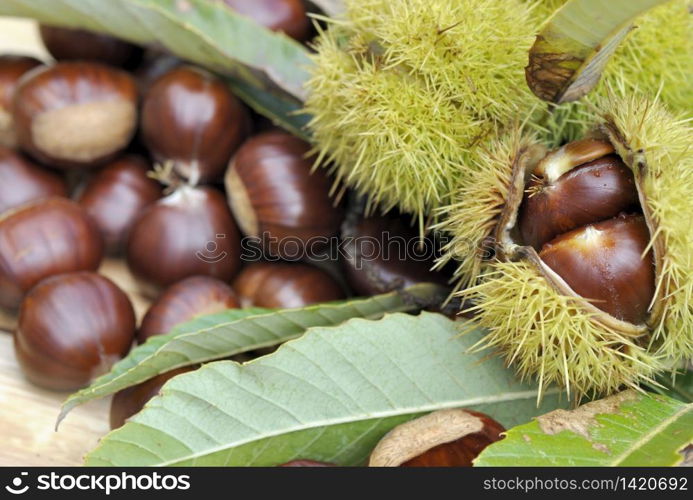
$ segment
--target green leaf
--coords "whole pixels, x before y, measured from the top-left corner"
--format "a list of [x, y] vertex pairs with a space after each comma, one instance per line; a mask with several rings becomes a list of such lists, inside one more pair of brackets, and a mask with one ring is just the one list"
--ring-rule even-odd
[[282, 345], [275, 353], [241, 365], [231, 361], [212, 362], [196, 371], [177, 376], [165, 385], [160, 396], [151, 400], [143, 410], [122, 427], [106, 436], [86, 460], [87, 465], [133, 466], [138, 465], [226, 465], [263, 466], [274, 465], [298, 458], [320, 460], [344, 465], [363, 464], [379, 440], [396, 425], [437, 409], [462, 407], [473, 408], [486, 413], [507, 426], [527, 421], [533, 416], [560, 406], [561, 397], [556, 390], [550, 391], [537, 409], [537, 388], [518, 381], [498, 358], [484, 359], [481, 354], [467, 352], [482, 334], [478, 330], [460, 336], [461, 322], [454, 322], [439, 314], [425, 312], [418, 316], [396, 313], [379, 320], [352, 319], [338, 327], [313, 327], [301, 338]]
[[293, 132], [304, 124], [306, 118], [299, 118], [290, 113], [300, 108], [304, 95], [303, 83], [308, 77], [307, 68], [312, 64], [305, 47], [283, 34], [273, 32], [236, 13], [221, 2], [202, 0], [1, 0], [0, 15], [32, 17], [43, 23], [102, 32], [143, 45], [157, 43], [179, 57], [227, 76], [231, 84], [251, 106]]
[[630, 390], [608, 398], [583, 405], [572, 411], [557, 410], [539, 418], [534, 422], [511, 429], [506, 438], [486, 448], [475, 461], [476, 466], [666, 466], [682, 464], [684, 457], [684, 449], [693, 442], [693, 405], [663, 396], [643, 394]]
[[633, 19], [653, 7], [666, 2], [668, 0], [612, 0], [608, 2], [601, 0], [570, 0], [556, 12], [538, 35], [529, 55], [529, 63], [526, 69], [527, 82], [531, 90], [539, 97], [544, 100], [557, 103], [563, 103], [578, 100], [596, 86], [609, 59], [633, 27]]
[[275, 311], [264, 309], [229, 310], [222, 313], [198, 318], [177, 327], [170, 334], [153, 336], [144, 344], [135, 348], [123, 359], [114, 365], [110, 372], [94, 380], [90, 386], [70, 396], [63, 405], [58, 423], [75, 407], [92, 399], [109, 395], [176, 368], [228, 357], [244, 352], [279, 344], [302, 334], [306, 329], [316, 326], [337, 325], [348, 319], [356, 317], [377, 318], [388, 312], [417, 310], [428, 305], [443, 302], [448, 289], [433, 284], [419, 284], [400, 292], [393, 292], [368, 298], [336, 303], [315, 305], [303, 308]]
[[693, 370], [683, 370], [676, 372], [667, 372], [657, 377], [657, 385], [653, 384], [647, 387], [649, 390], [681, 401], [685, 403], [693, 403]]

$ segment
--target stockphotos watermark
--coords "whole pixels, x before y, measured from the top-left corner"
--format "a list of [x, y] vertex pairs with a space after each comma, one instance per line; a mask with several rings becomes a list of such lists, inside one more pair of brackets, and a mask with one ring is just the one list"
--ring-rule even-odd
[[19, 496], [31, 491], [86, 491], [104, 493], [109, 496], [112, 492], [131, 491], [185, 491], [191, 488], [190, 476], [183, 474], [162, 474], [158, 472], [152, 472], [144, 474], [131, 474], [124, 472], [116, 474], [61, 474], [54, 472], [39, 475], [31, 479], [28, 472], [21, 472], [4, 487], [7, 492]]
[[[372, 236], [314, 237], [305, 240], [295, 237], [277, 238], [266, 232], [258, 237], [243, 237], [240, 242], [241, 258], [242, 262], [275, 261], [308, 261], [319, 262], [345, 260], [352, 261], [358, 266], [370, 261], [419, 261], [426, 262], [435, 259], [450, 241], [446, 235], [436, 233], [423, 238], [415, 237], [408, 238], [385, 231], [377, 237]], [[209, 264], [216, 264], [229, 257], [227, 235], [218, 233], [213, 241], [209, 241], [200, 249], [194, 253], [198, 259]], [[455, 241], [455, 251], [464, 255], [474, 253], [487, 258], [493, 255], [493, 242], [486, 242], [480, 247], [470, 242], [465, 249], [462, 241]]]

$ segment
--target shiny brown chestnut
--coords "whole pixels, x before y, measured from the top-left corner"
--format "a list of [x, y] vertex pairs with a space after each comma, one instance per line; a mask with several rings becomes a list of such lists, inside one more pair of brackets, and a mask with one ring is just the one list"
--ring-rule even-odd
[[15, 148], [16, 144], [16, 137], [12, 115], [12, 102], [16, 86], [23, 75], [32, 69], [42, 64], [39, 60], [29, 56], [13, 55], [0, 55], [0, 146]]
[[126, 250], [128, 266], [145, 287], [145, 293], [156, 295], [154, 291], [161, 287], [166, 287], [190, 276], [205, 275], [227, 281], [234, 277], [241, 265], [240, 234], [226, 203], [224, 195], [214, 188], [183, 185], [170, 194], [146, 208], [134, 224], [129, 236]]
[[545, 245], [539, 255], [542, 261], [563, 279], [575, 293], [588, 300], [596, 307], [619, 319], [638, 325], [644, 321], [655, 292], [655, 270], [651, 251], [647, 251], [650, 239], [649, 230], [642, 215], [621, 215], [609, 220], [585, 226], [561, 235]]
[[66, 28], [44, 25], [40, 25], [39, 30], [42, 41], [49, 53], [58, 61], [69, 60], [77, 60], [94, 61], [119, 67], [131, 68], [138, 63], [142, 56], [142, 48], [122, 40], [107, 35], [79, 29]]
[[272, 30], [282, 32], [295, 39], [302, 41], [308, 39], [311, 33], [310, 24], [304, 4], [301, 0], [220, 0], [239, 13], [252, 19], [259, 24]]
[[571, 143], [548, 155], [538, 164], [526, 188], [527, 193], [520, 208], [518, 219], [523, 242], [539, 251], [544, 244], [561, 234], [593, 222], [611, 218], [638, 205], [638, 196], [632, 172], [613, 151], [613, 147], [609, 142], [587, 139]]
[[313, 304], [343, 299], [345, 295], [339, 284], [326, 272], [313, 266], [301, 263], [265, 262], [256, 262], [245, 267], [231, 285], [238, 295], [243, 307], [252, 306], [270, 308], [298, 308]]
[[56, 173], [41, 167], [31, 162], [23, 156], [7, 148], [0, 146], [0, 214], [8, 210], [29, 202], [55, 196], [67, 196], [68, 190], [66, 180]]
[[361, 217], [354, 220], [346, 220], [342, 226], [342, 247], [343, 253], [342, 266], [348, 283], [357, 294], [369, 296], [404, 288], [420, 283], [427, 282], [445, 285], [449, 279], [445, 273], [431, 270], [435, 262], [435, 242], [428, 237], [422, 241], [418, 232], [399, 215], [391, 214], [382, 216]]
[[395, 427], [380, 441], [370, 456], [369, 466], [374, 467], [396, 466], [401, 467], [469, 467], [473, 465], [473, 460], [489, 445], [500, 440], [505, 429], [502, 425], [483, 413], [464, 409], [450, 409], [437, 411]]
[[109, 416], [111, 429], [115, 429], [121, 427], [132, 416], [141, 411], [148, 401], [159, 394], [161, 389], [166, 382], [172, 378], [183, 373], [191, 372], [197, 367], [183, 367], [162, 374], [140, 384], [121, 390], [113, 396], [111, 403]]
[[110, 163], [92, 177], [78, 197], [78, 202], [95, 222], [101, 233], [108, 252], [117, 254], [123, 248], [130, 230], [138, 216], [145, 208], [159, 199], [162, 195], [162, 187], [148, 176], [149, 165], [145, 159], [139, 156], [129, 155], [120, 158]]
[[175, 172], [193, 185], [216, 180], [221, 177], [229, 159], [247, 135], [250, 127], [249, 116], [244, 106], [230, 91], [227, 85], [207, 71], [189, 66], [181, 66], [163, 75], [150, 86], [144, 98], [141, 122], [143, 141], [158, 162], [170, 162]]
[[78, 271], [92, 271], [98, 268], [103, 255], [103, 243], [97, 228], [80, 206], [70, 200], [62, 198], [51, 198], [26, 204], [18, 208], [7, 212], [0, 219], [0, 306], [11, 308], [17, 307], [26, 293], [41, 280], [54, 275]]
[[125, 148], [134, 134], [137, 122], [137, 89], [133, 78], [125, 72], [102, 64], [86, 62], [65, 62], [33, 70], [24, 76], [14, 94], [13, 115], [19, 146], [43, 163], [65, 168], [74, 167], [92, 167], [103, 163]]
[[176, 325], [186, 322], [197, 316], [218, 313], [226, 310], [240, 307], [240, 302], [236, 294], [230, 286], [220, 280], [206, 276], [194, 276], [176, 283], [164, 291], [151, 306], [144, 317], [137, 335], [138, 342], [142, 343], [152, 336], [169, 333]]
[[42, 387], [55, 390], [73, 390], [88, 384], [93, 378], [108, 371], [113, 364], [128, 352], [132, 344], [136, 325], [135, 313], [127, 295], [108, 279], [92, 272], [79, 272], [50, 277], [37, 285], [27, 295], [21, 306], [15, 340], [15, 351], [22, 371], [31, 382]]
[[229, 165], [225, 178], [225, 183], [231, 208], [242, 231], [247, 235], [261, 240], [270, 254], [291, 260], [301, 256], [305, 250], [312, 250], [308, 245], [325, 245], [329, 237], [337, 233], [343, 217], [343, 211], [330, 197], [331, 180], [320, 170], [311, 173], [313, 160], [307, 157], [310, 146], [302, 140], [282, 131], [270, 131], [258, 135], [245, 142]]

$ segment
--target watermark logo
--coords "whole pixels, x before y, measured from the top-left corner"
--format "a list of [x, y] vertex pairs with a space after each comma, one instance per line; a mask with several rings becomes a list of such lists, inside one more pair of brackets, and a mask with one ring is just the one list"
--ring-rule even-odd
[[226, 238], [226, 234], [216, 234], [216, 240], [207, 242], [203, 251], [197, 251], [196, 254], [197, 258], [208, 264], [216, 264], [224, 260], [229, 254], [225, 251], [219, 251], [218, 240], [222, 240]]
[[26, 493], [29, 489], [28, 485], [21, 486], [23, 485], [23, 477], [28, 476], [28, 472], [21, 472], [20, 476], [13, 478], [10, 485], [5, 486], [5, 489], [10, 493], [16, 495], [20, 495]]

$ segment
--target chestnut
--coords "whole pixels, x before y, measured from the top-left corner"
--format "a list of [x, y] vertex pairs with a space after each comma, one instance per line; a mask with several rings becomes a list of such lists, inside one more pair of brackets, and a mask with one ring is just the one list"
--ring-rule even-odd
[[606, 221], [587, 225], [561, 235], [545, 245], [539, 255], [542, 261], [563, 279], [575, 293], [588, 300], [596, 307], [619, 319], [635, 324], [644, 322], [655, 292], [655, 271], [652, 253], [648, 248], [650, 240], [649, 231], [642, 215], [621, 215]]
[[43, 163], [60, 167], [92, 167], [108, 160], [126, 147], [134, 134], [137, 122], [137, 89], [133, 78], [123, 71], [100, 64], [85, 62], [65, 62], [33, 70], [24, 76], [15, 91], [13, 107], [13, 115], [18, 142], [21, 148]]
[[217, 313], [229, 309], [240, 307], [239, 299], [231, 287], [222, 281], [206, 276], [194, 276], [176, 283], [164, 291], [151, 306], [144, 317], [137, 335], [138, 342], [142, 343], [152, 336], [169, 333], [176, 325], [186, 322], [197, 316]]
[[185, 185], [151, 205], [139, 216], [130, 233], [126, 249], [127, 261], [131, 271], [144, 287], [144, 292], [150, 294], [156, 289], [169, 286], [187, 277], [198, 275], [205, 275], [227, 281], [234, 277], [241, 265], [240, 234], [221, 192], [211, 187], [196, 187]]
[[249, 116], [244, 106], [230, 91], [226, 84], [205, 70], [189, 66], [182, 66], [172, 70], [155, 81], [148, 89], [143, 101], [141, 124], [144, 143], [159, 163], [171, 162], [175, 172], [193, 185], [218, 180], [222, 175], [228, 161], [246, 136], [250, 128]]
[[95, 61], [114, 66], [131, 68], [138, 63], [142, 56], [142, 48], [122, 40], [107, 35], [80, 29], [65, 28], [45, 25], [40, 25], [39, 30], [42, 41], [48, 52], [57, 60], [82, 60]]
[[92, 272], [78, 272], [50, 277], [38, 284], [28, 293], [21, 306], [16, 334], [14, 338], [15, 351], [21, 368], [27, 378], [36, 385], [53, 390], [73, 390], [84, 386], [97, 376], [107, 372], [116, 361], [126, 354], [132, 345], [136, 324], [135, 313], [127, 295], [108, 279]]
[[[632, 172], [613, 151], [613, 147], [608, 141], [584, 140], [571, 143], [548, 155], [538, 164], [526, 188], [527, 193], [520, 208], [518, 219], [523, 242], [539, 251], [543, 245], [557, 236], [589, 223], [614, 217], [621, 212], [638, 206], [638, 196]], [[589, 157], [584, 154], [588, 149], [592, 153]]]
[[259, 24], [275, 31], [280, 31], [291, 37], [300, 41], [306, 40], [311, 35], [311, 28], [304, 4], [301, 0], [221, 0], [227, 5], [239, 13], [252, 19]]
[[437, 411], [395, 427], [381, 440], [371, 454], [369, 462], [370, 467], [394, 466], [405, 467], [469, 467], [473, 465], [473, 460], [489, 445], [501, 439], [505, 428], [486, 414], [466, 409], [451, 409]]
[[238, 295], [243, 307], [252, 306], [270, 308], [298, 308], [313, 304], [343, 299], [345, 295], [339, 284], [326, 272], [313, 266], [301, 263], [265, 262], [256, 262], [245, 267], [231, 285]]
[[231, 208], [241, 229], [246, 235], [260, 239], [269, 253], [292, 261], [315, 244], [325, 246], [329, 237], [337, 233], [343, 217], [343, 211], [330, 197], [331, 181], [322, 170], [311, 172], [314, 161], [307, 156], [311, 147], [302, 140], [282, 131], [270, 131], [255, 136], [243, 144], [229, 165], [225, 178], [225, 183]]
[[120, 158], [110, 163], [92, 177], [78, 197], [78, 201], [85, 210], [94, 221], [102, 234], [107, 251], [111, 253], [117, 253], [123, 248], [130, 230], [138, 216], [144, 209], [162, 196], [162, 189], [160, 185], [148, 176], [149, 165], [141, 156], [129, 155]]
[[43, 168], [31, 162], [18, 153], [0, 145], [0, 213], [28, 202], [55, 196], [67, 196], [67, 184], [64, 178], [53, 172]]
[[98, 268], [103, 255], [103, 244], [97, 228], [80, 206], [70, 200], [62, 198], [51, 198], [29, 203], [5, 213], [0, 219], [0, 306], [14, 308], [19, 305], [25, 293], [40, 281], [52, 275], [77, 271], [92, 271]]
[[161, 389], [166, 382], [177, 375], [193, 371], [197, 367], [182, 367], [159, 375], [149, 380], [139, 384], [122, 390], [115, 394], [111, 400], [110, 413], [110, 426], [112, 430], [120, 427], [132, 416], [141, 411], [147, 402], [154, 397], [158, 395]]
[[11, 147], [16, 147], [16, 137], [12, 115], [12, 103], [15, 89], [20, 79], [25, 73], [42, 64], [40, 61], [32, 57], [16, 55], [0, 55], [0, 146]]
[[397, 214], [389, 214], [380, 216], [360, 217], [345, 221], [342, 227], [342, 266], [348, 283], [357, 294], [370, 296], [408, 287], [419, 283], [428, 282], [446, 285], [449, 277], [443, 272], [432, 271], [435, 261], [435, 242], [429, 238], [422, 240], [416, 230]]

